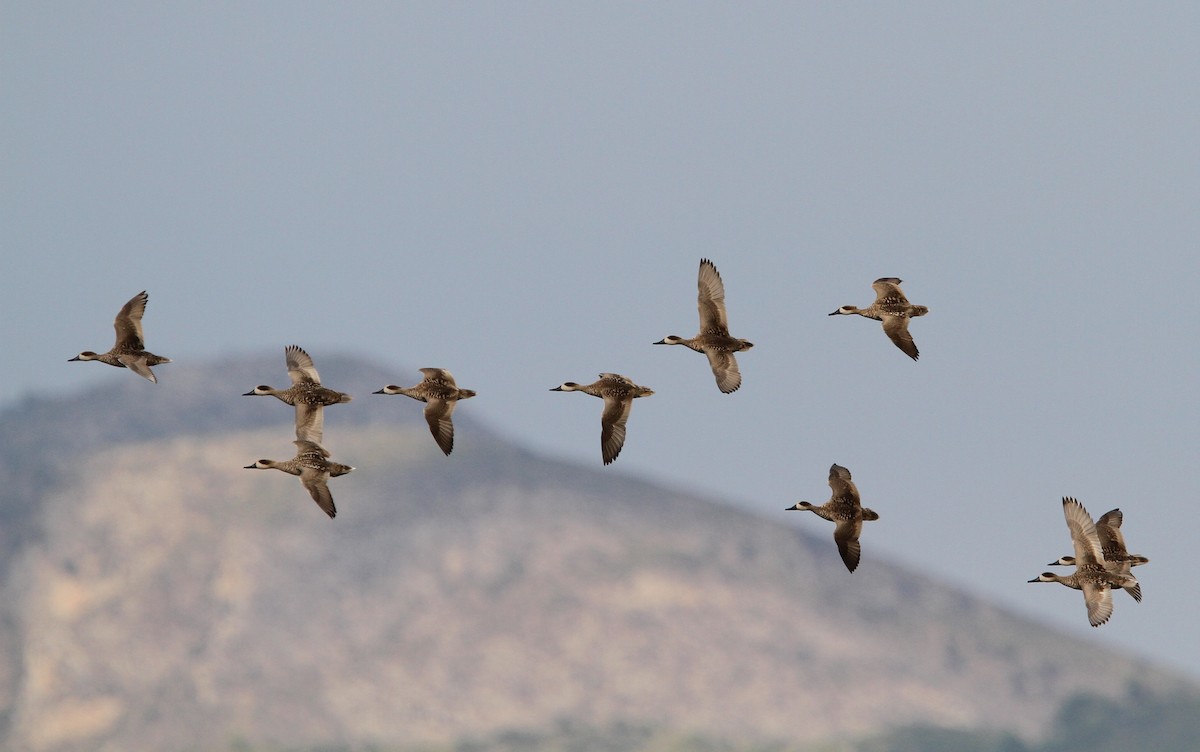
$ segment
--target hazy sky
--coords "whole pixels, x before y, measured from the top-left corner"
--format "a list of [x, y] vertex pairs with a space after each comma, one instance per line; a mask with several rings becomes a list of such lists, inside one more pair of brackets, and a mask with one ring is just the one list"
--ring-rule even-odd
[[[0, 6], [0, 237], [6, 258], [0, 319], [7, 356], [0, 403], [136, 377], [101, 365], [65, 362], [81, 350], [109, 348], [115, 311], [142, 288], [152, 295], [145, 321], [148, 349], [182, 362], [232, 353], [278, 352], [295, 342], [315, 356], [351, 352], [395, 367], [395, 383], [416, 383], [418, 366], [445, 366], [480, 396], [459, 408], [528, 447], [598, 467], [600, 401], [547, 389], [614, 370], [658, 391], [634, 404], [625, 451], [610, 471], [682, 486], [829, 537], [829, 523], [783, 510], [799, 499], [826, 500], [829, 464], [845, 464], [881, 520], [866, 527], [859, 578], [898, 560], [1080, 636], [1172, 662], [1200, 677], [1200, 613], [1193, 552], [1200, 515], [1200, 359], [1193, 306], [1200, 265], [1200, 4], [872, 3], [4, 3]], [[1137, 570], [1146, 598], [1140, 605], [1118, 592], [1112, 622], [1091, 630], [1080, 594], [1057, 585], [1025, 583], [1071, 549], [1059, 498], [1076, 495], [1095, 516], [1121, 506], [1130, 549], [1154, 560]], [[696, 273], [700, 257], [713, 258], [726, 282], [732, 332], [757, 344], [741, 356], [742, 391], [720, 395], [703, 355], [650, 342], [697, 332]], [[910, 299], [931, 309], [910, 327], [923, 356], [912, 363], [869, 320], [825, 315], [842, 304], [868, 305], [877, 276], [900, 276]], [[169, 364], [145, 388], [172, 389]], [[349, 409], [397, 409], [362, 395]]]

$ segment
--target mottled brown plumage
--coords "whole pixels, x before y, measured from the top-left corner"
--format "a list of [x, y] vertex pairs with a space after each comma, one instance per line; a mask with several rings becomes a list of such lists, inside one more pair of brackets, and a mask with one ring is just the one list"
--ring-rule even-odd
[[[1105, 568], [1110, 572], [1129, 575], [1132, 567], [1148, 563], [1150, 559], [1141, 555], [1129, 554], [1120, 527], [1123, 521], [1123, 512], [1118, 508], [1105, 513], [1094, 525], [1101, 544], [1101, 549], [1105, 562]], [[1141, 601], [1140, 584], [1135, 581], [1121, 587], [1137, 601]], [[1049, 564], [1071, 566], [1076, 565], [1076, 557], [1067, 555]]]
[[707, 259], [701, 259], [698, 277], [698, 306], [700, 325], [699, 334], [689, 339], [674, 334], [652, 344], [681, 345], [706, 355], [720, 391], [730, 394], [741, 386], [741, 375], [733, 353], [751, 349], [754, 345], [748, 340], [732, 337], [729, 332], [723, 282], [713, 263]]
[[806, 501], [799, 501], [787, 511], [810, 511], [827, 520], [835, 522], [834, 539], [843, 562], [850, 572], [854, 572], [859, 564], [861, 553], [859, 539], [864, 521], [879, 520], [878, 514], [872, 510], [861, 506], [859, 493], [848, 469], [835, 463], [831, 466], [828, 481], [832, 491], [830, 500], [819, 506]]
[[879, 278], [871, 285], [876, 293], [876, 301], [869, 308], [861, 309], [851, 305], [843, 306], [828, 315], [858, 315], [882, 322], [884, 332], [898, 348], [915, 360], [919, 358], [919, 352], [908, 330], [909, 320], [914, 317], [922, 316], [929, 312], [927, 307], [910, 304], [899, 286], [903, 282], [898, 278]]
[[[1097, 627], [1109, 620], [1113, 611], [1111, 587], [1132, 587], [1138, 584], [1132, 575], [1109, 570], [1103, 555], [1101, 543], [1094, 522], [1081, 503], [1070, 497], [1062, 497], [1064, 516], [1072, 538], [1076, 570], [1072, 575], [1062, 576], [1049, 572], [1043, 573], [1029, 582], [1058, 582], [1068, 587], [1082, 591], [1091, 626]], [[1140, 588], [1135, 598], [1140, 599]]]
[[323, 407], [352, 401], [352, 396], [323, 386], [312, 359], [304, 350], [294, 344], [285, 348], [285, 359], [292, 386], [285, 390], [279, 390], [266, 385], [259, 385], [242, 396], [273, 396], [295, 408], [296, 439], [309, 441], [318, 444], [323, 440]]
[[389, 385], [373, 393], [392, 395], [401, 394], [426, 403], [424, 414], [433, 436], [440, 449], [448, 456], [452, 451], [454, 443], [454, 430], [452, 416], [458, 401], [476, 396], [477, 392], [469, 389], [459, 389], [450, 371], [440, 368], [421, 368], [424, 379], [419, 383], [411, 387]]
[[327, 484], [329, 478], [347, 474], [356, 468], [327, 460], [331, 453], [313, 441], [299, 439], [293, 442], [297, 447], [297, 454], [292, 460], [279, 461], [260, 459], [244, 469], [276, 469], [286, 473], [300, 477], [301, 482], [321, 509], [331, 518], [336, 517], [336, 510], [332, 496]]
[[91, 351], [84, 351], [68, 361], [97, 361], [116, 367], [127, 368], [153, 383], [157, 383], [156, 375], [150, 370], [152, 366], [173, 362], [168, 358], [156, 355], [145, 350], [142, 320], [148, 300], [147, 291], [142, 291], [131, 299], [121, 308], [114, 321], [115, 337], [115, 344], [108, 352], [98, 353]]
[[626, 436], [626, 423], [630, 413], [633, 399], [653, 395], [653, 390], [636, 384], [622, 375], [613, 373], [601, 373], [599, 380], [591, 384], [583, 385], [573, 382], [566, 382], [550, 391], [577, 391], [601, 398], [605, 401], [601, 421], [602, 425], [601, 442], [603, 464], [608, 465], [616, 459], [622, 449]]

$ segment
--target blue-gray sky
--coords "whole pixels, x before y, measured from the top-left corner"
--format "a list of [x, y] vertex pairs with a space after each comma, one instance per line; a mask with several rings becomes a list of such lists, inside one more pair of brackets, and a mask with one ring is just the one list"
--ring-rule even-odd
[[[351, 351], [395, 366], [397, 383], [416, 383], [418, 366], [444, 366], [481, 395], [461, 408], [535, 450], [599, 466], [599, 401], [547, 389], [614, 370], [658, 391], [635, 404], [623, 455], [609, 471], [680, 485], [827, 536], [823, 521], [782, 512], [799, 498], [825, 500], [831, 462], [850, 467], [866, 502], [883, 517], [864, 531], [862, 578], [882, 559], [904, 562], [1078, 635], [1200, 672], [1193, 546], [1200, 517], [1197, 338], [1190, 299], [1200, 281], [1200, 5], [1095, 3], [758, 3], [3, 3], [0, 31], [0, 231], [6, 259], [0, 306], [6, 360], [0, 402], [137, 377], [67, 357], [111, 345], [113, 314], [140, 289], [152, 294], [145, 323], [149, 349], [182, 362], [238, 352], [278, 352], [295, 342], [314, 354]], [[1070, 548], [1059, 497], [1076, 495], [1095, 516], [1121, 506], [1130, 548], [1154, 560], [1138, 571], [1146, 597], [1140, 606], [1118, 593], [1113, 621], [1091, 630], [1078, 592], [1025, 582]], [[732, 332], [757, 344], [742, 356], [743, 390], [721, 396], [701, 355], [649, 343], [696, 332], [696, 270], [700, 257], [713, 258], [726, 282]], [[867, 305], [877, 276], [901, 276], [910, 299], [932, 309], [911, 327], [923, 357], [912, 363], [869, 320], [825, 316], [841, 304]], [[172, 389], [169, 364], [156, 388]]]

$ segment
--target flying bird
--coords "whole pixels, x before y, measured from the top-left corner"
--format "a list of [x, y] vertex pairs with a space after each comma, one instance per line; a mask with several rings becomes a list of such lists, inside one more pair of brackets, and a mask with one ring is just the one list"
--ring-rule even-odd
[[356, 468], [327, 460], [331, 453], [315, 442], [297, 439], [293, 442], [297, 447], [297, 454], [293, 459], [281, 461], [261, 459], [250, 465], [245, 466], [245, 469], [276, 469], [291, 475], [299, 476], [302, 484], [309, 492], [314, 501], [331, 519], [337, 515], [332, 495], [328, 487], [328, 478], [348, 474]]
[[242, 396], [273, 396], [295, 408], [296, 439], [320, 444], [323, 438], [323, 407], [352, 401], [352, 396], [323, 386], [312, 359], [304, 350], [294, 344], [285, 348], [285, 359], [292, 385], [289, 389], [279, 390], [266, 385], [259, 385]]
[[[1139, 584], [1132, 575], [1109, 570], [1105, 561], [1099, 536], [1094, 522], [1081, 503], [1070, 497], [1063, 497], [1063, 511], [1073, 542], [1076, 570], [1072, 575], [1063, 576], [1050, 572], [1045, 572], [1027, 582], [1058, 582], [1068, 587], [1082, 591], [1091, 626], [1097, 627], [1109, 620], [1113, 612], [1112, 587], [1131, 588]], [[1137, 593], [1132, 593], [1140, 601], [1140, 587]]]
[[142, 291], [126, 303], [119, 311], [114, 321], [116, 337], [114, 346], [108, 352], [98, 353], [91, 351], [84, 351], [68, 361], [98, 361], [112, 366], [126, 368], [156, 384], [158, 382], [150, 367], [172, 362], [169, 358], [156, 355], [145, 350], [142, 320], [148, 300], [147, 291]]
[[454, 427], [452, 421], [452, 416], [458, 401], [476, 396], [477, 391], [458, 388], [452, 374], [447, 370], [440, 368], [420, 368], [420, 372], [425, 376], [421, 382], [411, 387], [389, 385], [373, 393], [390, 395], [401, 394], [426, 403], [424, 415], [436, 442], [445, 455], [450, 455], [454, 441]]
[[698, 277], [698, 305], [700, 324], [698, 335], [689, 339], [674, 334], [652, 344], [661, 345], [683, 345], [707, 356], [719, 390], [724, 393], [735, 392], [741, 386], [741, 376], [734, 353], [751, 349], [754, 343], [730, 335], [726, 308], [724, 284], [715, 266], [709, 259], [701, 259]]
[[[1120, 527], [1123, 521], [1123, 512], [1118, 508], [1105, 513], [1094, 523], [1101, 545], [1101, 550], [1104, 556], [1106, 569], [1110, 572], [1129, 575], [1132, 567], [1148, 563], [1150, 559], [1141, 555], [1129, 554]], [[1052, 565], [1072, 566], [1076, 564], [1075, 556], [1066, 555], [1049, 564]], [[1141, 599], [1140, 584], [1136, 583], [1123, 587], [1139, 603]]]
[[884, 332], [898, 348], [916, 361], [919, 356], [919, 351], [908, 329], [910, 318], [924, 316], [928, 311], [927, 306], [911, 305], [899, 286], [903, 280], [893, 277], [877, 279], [872, 285], [877, 297], [873, 304], [863, 310], [851, 305], [843, 306], [828, 315], [858, 315], [882, 322]]
[[835, 522], [834, 539], [843, 562], [850, 572], [854, 572], [859, 564], [861, 554], [860, 537], [864, 521], [876, 521], [880, 516], [872, 510], [861, 506], [859, 493], [848, 469], [836, 464], [831, 465], [828, 482], [833, 491], [830, 500], [819, 506], [801, 500], [785, 511], [810, 511], [827, 520]]
[[566, 382], [550, 391], [577, 391], [604, 399], [604, 407], [601, 419], [601, 444], [603, 464], [608, 465], [616, 459], [622, 449], [626, 436], [626, 423], [630, 413], [633, 399], [654, 395], [654, 390], [636, 384], [622, 375], [613, 373], [601, 373], [599, 380], [591, 384], [583, 385], [573, 382]]

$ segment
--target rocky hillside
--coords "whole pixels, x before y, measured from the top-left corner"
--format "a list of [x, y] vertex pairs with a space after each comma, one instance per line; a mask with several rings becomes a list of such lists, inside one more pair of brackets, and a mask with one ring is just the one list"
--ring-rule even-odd
[[271, 399], [236, 396], [283, 373], [275, 359], [172, 368], [157, 388], [135, 380], [74, 398], [28, 401], [0, 415], [0, 509], [5, 551], [0, 563], [0, 747], [35, 750], [222, 749], [235, 745], [338, 745], [438, 743], [515, 728], [546, 729], [564, 721], [600, 727], [625, 722], [738, 739], [819, 740], [917, 723], [1038, 733], [1068, 696], [1082, 690], [1120, 695], [1131, 682], [1162, 693], [1187, 685], [1167, 673], [1034, 625], [919, 575], [872, 559], [850, 576], [828, 540], [606, 470], [586, 469], [531, 455], [499, 439], [459, 410], [457, 447], [449, 459], [438, 452], [413, 402], [367, 395], [385, 382], [405, 379], [370, 364], [326, 358], [319, 364], [326, 382], [356, 394], [355, 401], [326, 412], [326, 446], [355, 473], [330, 481], [340, 516], [326, 519], [293, 476], [241, 468], [256, 459], [291, 457], [289, 409]]

